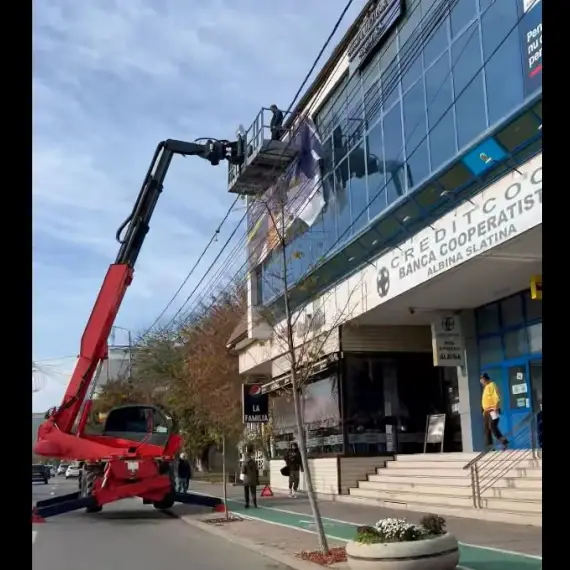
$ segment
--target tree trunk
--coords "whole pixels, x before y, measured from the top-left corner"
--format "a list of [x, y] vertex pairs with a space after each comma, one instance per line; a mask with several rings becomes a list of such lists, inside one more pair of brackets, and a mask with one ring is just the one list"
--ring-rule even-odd
[[[287, 274], [287, 261], [284, 234], [281, 240], [284, 282], [284, 299], [286, 323], [286, 329], [287, 342], [290, 360], [291, 372], [291, 381], [293, 393], [294, 407], [297, 430], [299, 435], [298, 441], [299, 449], [302, 461], [307, 492], [321, 551], [327, 555], [329, 552], [328, 541], [325, 533], [317, 499], [314, 492], [312, 477], [308, 462], [308, 457], [300, 399], [300, 386], [298, 386], [296, 357], [293, 330], [292, 317], [289, 304]], [[283, 223], [283, 233], [284, 231], [284, 221]]]

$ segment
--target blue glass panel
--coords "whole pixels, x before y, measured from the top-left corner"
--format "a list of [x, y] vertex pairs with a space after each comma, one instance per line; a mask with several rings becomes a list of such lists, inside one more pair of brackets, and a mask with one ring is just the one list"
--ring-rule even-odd
[[420, 0], [407, 1], [407, 10], [404, 23], [401, 26], [399, 31], [400, 59], [400, 65], [402, 76], [402, 89], [405, 91], [418, 79], [422, 72], [422, 52], [418, 37], [421, 36], [421, 7]]
[[342, 243], [350, 236], [351, 214], [350, 209], [349, 184], [349, 165], [348, 160], [344, 160], [335, 170], [335, 198], [334, 202], [336, 217], [336, 224], [339, 242]]
[[480, 175], [495, 165], [495, 163], [500, 161], [506, 158], [506, 153], [498, 143], [493, 139], [487, 139], [478, 145], [465, 156], [462, 160], [463, 164], [475, 175]]
[[370, 201], [369, 212], [370, 220], [386, 209], [387, 203], [386, 198], [387, 194], [385, 182], [384, 165], [383, 160], [384, 154], [382, 124], [378, 122], [369, 132], [366, 138], [367, 154], [368, 154], [367, 167], [368, 177], [367, 175], [369, 200]]
[[482, 17], [483, 51], [485, 66], [489, 120], [491, 126], [503, 118], [524, 100], [521, 46], [516, 25], [518, 20], [517, 4], [514, 0], [494, 2]]
[[461, 149], [470, 143], [478, 136], [484, 132], [486, 128], [485, 97], [483, 82], [483, 72], [480, 72], [471, 84], [464, 91], [455, 102], [458, 146]]
[[351, 176], [349, 183], [351, 220], [352, 224], [352, 233], [356, 233], [367, 225], [368, 221], [368, 211], [367, 206], [368, 202], [368, 198], [366, 178], [366, 158], [364, 144], [362, 143], [353, 149], [349, 155], [350, 172]]
[[477, 9], [476, 0], [458, 0], [451, 13], [451, 32], [452, 38], [458, 34], [476, 17]]
[[425, 68], [429, 67], [443, 52], [448, 47], [449, 33], [448, 31], [449, 21], [449, 16], [442, 17], [444, 12], [442, 12], [440, 2], [434, 4], [434, 0], [422, 0], [422, 10], [423, 14], [424, 30], [431, 30], [429, 39], [424, 48], [424, 64]]
[[433, 172], [444, 163], [453, 157], [456, 152], [456, 139], [452, 105], [453, 97], [450, 69], [449, 53], [447, 51], [426, 73], [426, 92], [430, 145], [431, 167]]
[[428, 176], [429, 172], [429, 161], [426, 136], [427, 128], [427, 121], [423, 80], [420, 80], [409, 90], [403, 98], [404, 120], [404, 131], [406, 150], [406, 157], [409, 168], [410, 188]]
[[396, 36], [392, 37], [384, 48], [380, 60], [380, 67], [382, 71], [381, 81], [382, 85], [382, 99], [384, 111], [387, 111], [399, 97], [399, 84], [400, 76], [397, 55], [397, 45]]
[[403, 149], [401, 111], [401, 106], [398, 102], [387, 115], [383, 118], [384, 134], [384, 146], [385, 152], [384, 157], [387, 180], [387, 198], [388, 206], [405, 193], [406, 187], [406, 183], [405, 166], [403, 158]]

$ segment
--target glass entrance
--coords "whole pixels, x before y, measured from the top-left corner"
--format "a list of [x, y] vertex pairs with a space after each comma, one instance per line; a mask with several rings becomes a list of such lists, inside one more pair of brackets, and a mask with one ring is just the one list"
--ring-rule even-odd
[[536, 414], [537, 418], [537, 437], [538, 447], [542, 450], [542, 358], [530, 360], [529, 364], [531, 391], [532, 389], [533, 410]]

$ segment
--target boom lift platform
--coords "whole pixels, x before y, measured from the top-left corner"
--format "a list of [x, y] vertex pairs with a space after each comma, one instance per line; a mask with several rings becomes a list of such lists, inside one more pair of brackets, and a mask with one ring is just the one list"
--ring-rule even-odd
[[87, 422], [92, 413], [91, 386], [97, 367], [107, 356], [109, 335], [127, 289], [133, 279], [134, 267], [149, 228], [151, 218], [163, 187], [163, 183], [174, 155], [202, 157], [216, 167], [223, 159], [237, 166], [244, 161], [244, 141], [239, 137], [236, 142], [214, 140], [187, 142], [169, 139], [158, 145], [132, 212], [118, 230], [116, 236], [120, 246], [116, 260], [109, 268], [82, 336], [78, 360], [61, 405], [48, 411], [39, 429], [34, 451], [37, 455], [54, 458], [85, 461], [77, 492], [41, 501], [32, 509], [32, 522], [42, 522], [48, 517], [82, 509], [88, 512], [100, 512], [104, 505], [124, 498], [137, 497], [159, 509], [168, 509], [177, 502], [223, 510], [222, 499], [189, 493], [177, 493], [174, 486], [173, 459], [183, 443], [172, 416], [156, 406], [131, 404], [117, 407], [109, 411], [101, 434], [85, 433]]

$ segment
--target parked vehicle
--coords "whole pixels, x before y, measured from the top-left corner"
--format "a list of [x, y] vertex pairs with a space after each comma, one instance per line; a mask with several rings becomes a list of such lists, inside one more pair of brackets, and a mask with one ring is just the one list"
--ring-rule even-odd
[[66, 479], [75, 478], [79, 478], [81, 474], [81, 468], [82, 466], [80, 462], [75, 462], [71, 464], [70, 464], [67, 469], [65, 473], [65, 477]]
[[49, 478], [49, 471], [46, 465], [39, 464], [32, 464], [32, 482], [43, 482], [44, 484], [48, 484]]
[[65, 475], [66, 472], [68, 467], [69, 467], [69, 464], [65, 463], [60, 463], [56, 471], [56, 475]]

